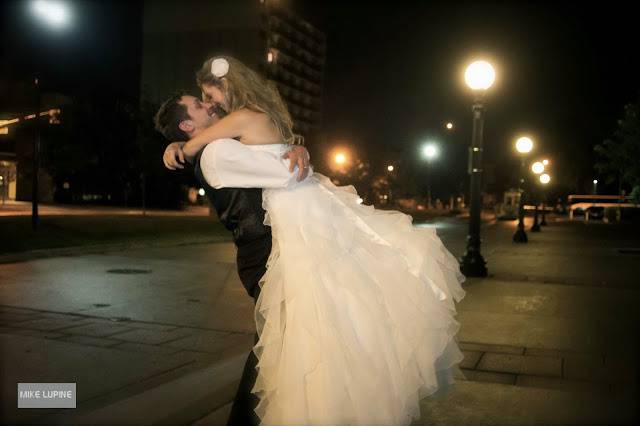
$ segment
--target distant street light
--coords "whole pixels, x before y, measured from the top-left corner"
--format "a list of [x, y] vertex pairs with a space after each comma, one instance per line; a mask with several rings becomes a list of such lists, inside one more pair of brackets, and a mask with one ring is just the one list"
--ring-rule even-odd
[[598, 181], [599, 180], [595, 179], [593, 181], [593, 194], [596, 195], [597, 193], [597, 187]]
[[525, 183], [525, 158], [530, 153], [533, 148], [533, 142], [531, 138], [523, 136], [516, 140], [515, 147], [518, 152], [521, 156], [520, 173], [519, 185], [520, 187], [520, 197], [517, 229], [513, 236], [513, 241], [517, 243], [526, 243], [528, 239], [524, 226], [524, 215], [525, 195], [525, 191], [524, 187]]
[[423, 156], [427, 161], [427, 168], [426, 166], [427, 174], [427, 206], [429, 210], [431, 207], [431, 163], [438, 155], [438, 146], [434, 143], [428, 143], [422, 146], [422, 152]]
[[519, 153], [523, 154], [527, 154], [532, 150], [533, 146], [533, 141], [528, 137], [521, 137], [517, 139], [516, 144], [516, 149]]
[[448, 122], [447, 124], [446, 122], [446, 127], [448, 130], [452, 130], [454, 126], [452, 122]]
[[424, 157], [429, 161], [433, 160], [438, 154], [438, 151], [437, 147], [438, 146], [433, 143], [428, 143], [423, 146], [422, 151]]
[[549, 175], [545, 173], [541, 174], [539, 178], [541, 183], [543, 184], [543, 205], [542, 220], [540, 223], [541, 226], [547, 226], [546, 217], [546, 187], [548, 183], [549, 183], [551, 179]]
[[[540, 225], [538, 219], [538, 203], [537, 199], [534, 202], [534, 220], [531, 229], [532, 232], [541, 232]], [[544, 171], [544, 164], [541, 162], [535, 162], [532, 166], [532, 172], [538, 175]], [[533, 197], [531, 198], [537, 198], [535, 193]], [[532, 190], [533, 192], [533, 187]]]
[[546, 166], [549, 164], [549, 160], [545, 159], [543, 159], [542, 162], [543, 165]]
[[482, 151], [484, 99], [485, 91], [491, 87], [495, 80], [495, 72], [491, 64], [485, 61], [476, 61], [468, 66], [464, 76], [466, 84], [474, 91], [475, 98], [472, 106], [473, 120], [473, 129], [471, 146], [469, 150], [469, 163], [468, 172], [470, 176], [470, 204], [469, 231], [466, 251], [460, 260], [462, 273], [467, 276], [482, 277], [487, 275], [486, 263], [480, 252], [481, 244], [480, 232], [481, 220]]
[[390, 172], [394, 171], [394, 167], [393, 165], [389, 165], [387, 168], [388, 171]]
[[541, 162], [534, 162], [532, 166], [532, 170], [535, 174], [539, 174], [543, 172], [544, 170], [544, 164]]

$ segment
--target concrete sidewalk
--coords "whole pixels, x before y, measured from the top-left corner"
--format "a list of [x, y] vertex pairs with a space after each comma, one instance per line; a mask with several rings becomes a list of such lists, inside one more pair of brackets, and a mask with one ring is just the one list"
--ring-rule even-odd
[[[235, 250], [231, 242], [170, 247], [139, 248], [116, 252], [41, 259], [0, 265], [2, 367], [3, 423], [80, 424], [224, 424], [246, 356], [253, 345], [253, 303], [239, 281], [235, 268]], [[578, 423], [631, 422], [636, 419], [638, 307], [640, 292], [635, 284], [638, 265], [627, 257], [603, 256], [618, 246], [634, 247], [635, 237], [621, 229], [599, 228], [587, 237], [579, 227], [553, 221], [541, 234], [530, 234], [530, 245], [510, 244], [511, 223], [498, 223], [483, 228], [483, 248], [491, 276], [485, 279], [470, 279], [464, 284], [468, 294], [458, 306], [458, 318], [462, 325], [458, 338], [465, 355], [461, 368], [468, 380], [462, 381], [448, 394], [423, 401], [423, 418], [416, 424], [537, 423]], [[78, 402], [76, 410], [17, 409], [16, 398], [18, 382], [77, 382]], [[457, 255], [464, 248], [465, 224], [452, 220], [435, 224], [446, 245]]]

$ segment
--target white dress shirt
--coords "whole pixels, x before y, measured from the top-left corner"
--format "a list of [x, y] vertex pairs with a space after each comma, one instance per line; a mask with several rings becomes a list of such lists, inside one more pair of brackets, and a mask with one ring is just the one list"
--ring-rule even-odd
[[290, 160], [281, 158], [289, 149], [291, 145], [285, 144], [257, 145], [245, 145], [234, 139], [220, 139], [210, 143], [205, 147], [200, 159], [200, 165], [203, 176], [210, 186], [217, 189], [224, 187], [247, 188], [285, 188], [295, 185], [297, 181], [297, 165], [293, 173], [289, 172]]

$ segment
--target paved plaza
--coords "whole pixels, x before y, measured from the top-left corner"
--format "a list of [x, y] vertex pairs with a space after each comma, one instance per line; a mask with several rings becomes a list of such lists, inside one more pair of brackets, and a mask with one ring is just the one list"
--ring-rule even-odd
[[[145, 247], [99, 253], [72, 253], [0, 263], [3, 423], [78, 424], [224, 424], [247, 355], [253, 344], [253, 303], [242, 286], [235, 270], [235, 248], [228, 242]], [[457, 309], [461, 328], [457, 338], [465, 356], [461, 366], [464, 375], [450, 392], [424, 399], [422, 424], [522, 423], [632, 423], [637, 416], [636, 391], [638, 380], [638, 316], [640, 261], [638, 230], [631, 225], [572, 222], [554, 217], [541, 233], [529, 233], [529, 244], [515, 244], [510, 241], [516, 223], [494, 221], [483, 225], [483, 252], [490, 272], [487, 278], [469, 278], [464, 286], [468, 293]], [[18, 409], [16, 403], [17, 383], [77, 382], [77, 409]], [[463, 219], [451, 218], [416, 226], [435, 226], [446, 246], [459, 257], [464, 251], [467, 224]]]

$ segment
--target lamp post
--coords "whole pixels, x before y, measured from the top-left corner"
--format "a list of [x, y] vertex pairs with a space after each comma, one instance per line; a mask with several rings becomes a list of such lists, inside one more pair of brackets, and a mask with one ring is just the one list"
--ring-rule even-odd
[[438, 149], [436, 143], [428, 143], [423, 146], [422, 150], [423, 156], [427, 162], [427, 205], [428, 209], [431, 209], [431, 163], [433, 159], [437, 157], [438, 153]]
[[33, 158], [32, 195], [32, 228], [34, 231], [38, 229], [39, 217], [38, 207], [39, 199], [38, 189], [39, 187], [39, 183], [38, 179], [40, 163], [40, 152], [41, 138], [40, 121], [38, 115], [40, 110], [41, 100], [40, 80], [36, 77], [34, 80], [35, 96], [35, 106], [36, 116], [34, 122]]
[[485, 92], [492, 86], [495, 79], [495, 72], [491, 64], [485, 61], [476, 61], [469, 65], [465, 72], [465, 80], [467, 84], [474, 92], [475, 98], [472, 106], [473, 122], [472, 142], [469, 151], [468, 173], [470, 174], [470, 204], [469, 233], [467, 239], [467, 247], [466, 251], [460, 260], [462, 273], [466, 276], [483, 277], [487, 275], [486, 263], [480, 252], [481, 242], [480, 234], [481, 216], [482, 150], [484, 99]]
[[519, 208], [517, 229], [513, 236], [513, 241], [517, 243], [527, 243], [528, 238], [524, 228], [524, 215], [525, 193], [524, 187], [525, 179], [525, 157], [533, 149], [533, 141], [528, 137], [522, 137], [518, 138], [515, 145], [516, 149], [521, 154], [520, 173], [520, 177], [519, 181], [520, 187], [520, 193]]
[[[535, 232], [541, 232], [540, 224], [538, 218], [538, 201], [535, 196], [531, 198], [534, 199], [534, 221], [530, 231]], [[532, 166], [532, 171], [537, 175], [541, 174], [544, 170], [544, 164], [541, 162], [535, 162]]]
[[[40, 155], [41, 135], [39, 113], [41, 106], [41, 99], [42, 97], [40, 75], [37, 71], [34, 80], [36, 114], [34, 126], [33, 161], [32, 196], [32, 229], [37, 230], [39, 221], [38, 204], [39, 200], [38, 195], [38, 178], [40, 163]], [[61, 30], [68, 26], [71, 19], [71, 14], [69, 8], [64, 2], [48, 0], [35, 0], [31, 2], [31, 11], [34, 17], [47, 27], [54, 30]]]
[[593, 194], [596, 195], [597, 193], [597, 187], [598, 181], [599, 180], [595, 179], [593, 181]]
[[540, 175], [539, 179], [541, 183], [543, 186], [543, 205], [542, 220], [540, 224], [540, 225], [545, 226], [547, 225], [546, 218], [546, 187], [550, 181], [551, 179], [549, 175], [545, 173], [544, 173]]

